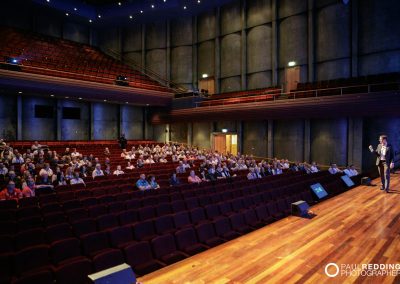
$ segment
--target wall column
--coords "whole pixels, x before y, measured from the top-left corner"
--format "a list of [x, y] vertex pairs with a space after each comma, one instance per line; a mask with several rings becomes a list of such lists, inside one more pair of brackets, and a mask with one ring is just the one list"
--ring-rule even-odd
[[142, 60], [142, 70], [144, 73], [144, 69], [146, 68], [146, 25], [144, 24], [142, 24], [141, 29], [141, 42], [142, 56], [141, 54]]
[[193, 16], [192, 19], [192, 37], [193, 35], [192, 42], [192, 86], [193, 90], [199, 89], [198, 88], [198, 48], [197, 44], [198, 40], [197, 23], [198, 18], [196, 17], [198, 16]]
[[271, 119], [267, 121], [267, 155], [269, 158], [273, 158], [274, 154], [273, 147], [274, 149], [273, 140], [273, 119], [272, 121]]
[[241, 89], [246, 91], [247, 87], [247, 29], [246, 31], [247, 25], [246, 11], [247, 9], [247, 0], [242, 0], [241, 3], [241, 20], [242, 22], [241, 27], [242, 25], [241, 34]]
[[358, 0], [353, 0], [350, 2], [351, 8], [351, 77], [357, 77], [358, 75], [358, 17]]
[[237, 121], [237, 139], [238, 146], [237, 144], [238, 150], [238, 152], [243, 153], [243, 121]]
[[315, 4], [314, 0], [308, 0], [308, 82], [313, 82], [315, 79]]
[[353, 164], [357, 169], [360, 173], [362, 167], [363, 141], [363, 118], [348, 118], [348, 144], [347, 163], [348, 165]]
[[60, 100], [58, 98], [56, 101], [56, 137], [58, 141], [62, 140], [62, 131], [61, 127], [62, 121], [62, 104]]
[[310, 128], [310, 120], [308, 119], [307, 118], [304, 122], [304, 161], [309, 162], [310, 160], [311, 155], [310, 150], [311, 152], [311, 148], [310, 133], [311, 135]]
[[168, 82], [167, 85], [170, 86], [171, 76], [171, 31], [170, 22], [168, 19], [166, 22], [166, 78]]
[[187, 143], [190, 147], [193, 143], [193, 124], [192, 122], [188, 122], [187, 125]]
[[90, 127], [89, 132], [90, 130], [89, 140], [94, 140], [94, 111], [93, 103], [90, 103], [90, 108], [89, 106], [90, 112], [90, 120], [89, 125], [90, 123]]
[[22, 107], [22, 97], [23, 96], [19, 95], [17, 97], [17, 140], [22, 140], [22, 116], [23, 112]]
[[215, 68], [214, 72], [215, 84], [215, 93], [220, 93], [220, 72], [221, 68], [220, 47], [220, 29], [221, 31], [220, 24], [221, 26], [220, 19], [220, 7], [216, 7], [216, 15], [215, 20], [216, 24], [215, 39]]
[[279, 38], [278, 25], [278, 0], [273, 0], [271, 1], [272, 15], [272, 59], [272, 85], [274, 86], [278, 85], [279, 78], [278, 77], [278, 70], [279, 64], [278, 60], [279, 56], [279, 46], [278, 42]]

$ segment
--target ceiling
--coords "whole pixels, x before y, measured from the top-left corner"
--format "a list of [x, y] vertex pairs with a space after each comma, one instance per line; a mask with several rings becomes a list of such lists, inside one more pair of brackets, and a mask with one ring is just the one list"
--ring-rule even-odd
[[69, 17], [79, 17], [86, 21], [90, 21], [91, 25], [96, 26], [102, 26], [117, 25], [121, 26], [158, 21], [168, 19], [187, 17], [200, 14], [204, 12], [209, 11], [215, 8], [237, 0], [30, 0], [35, 4], [56, 10]]

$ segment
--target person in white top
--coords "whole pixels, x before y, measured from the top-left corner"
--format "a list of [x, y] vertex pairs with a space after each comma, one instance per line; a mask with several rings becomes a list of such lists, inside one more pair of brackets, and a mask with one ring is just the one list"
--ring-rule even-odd
[[118, 165], [117, 168], [113, 173], [113, 175], [118, 175], [116, 176], [124, 174], [124, 171], [122, 171], [121, 166], [122, 165]]
[[133, 170], [135, 167], [130, 163], [132, 162], [128, 162], [126, 169], [131, 170]]
[[15, 157], [12, 159], [12, 163], [15, 164], [22, 164], [24, 163], [24, 159], [22, 157], [20, 153], [17, 153]]
[[101, 166], [98, 162], [98, 164], [96, 164], [95, 168], [92, 173], [92, 177], [94, 178], [100, 176], [104, 176], [104, 172], [101, 170]]
[[343, 172], [338, 168], [336, 164], [332, 163], [329, 169], [328, 170], [330, 174], [335, 174]]
[[73, 152], [71, 153], [71, 157], [79, 157], [80, 155], [79, 151], [78, 153], [76, 149], [77, 148], [73, 148]]
[[316, 164], [316, 162], [312, 162], [310, 169], [310, 173], [315, 173], [319, 172], [319, 170]]
[[80, 179], [79, 172], [74, 172], [74, 177], [70, 180], [70, 184], [72, 185], [79, 184], [84, 184], [85, 186], [85, 183], [81, 177]]
[[47, 163], [43, 166], [45, 167], [41, 169], [39, 173], [39, 176], [44, 176], [42, 175], [47, 174], [49, 178], [51, 178], [53, 174], [53, 172], [48, 163]]
[[355, 176], [359, 175], [358, 174], [358, 172], [355, 168], [354, 165], [349, 165], [343, 172], [348, 176], [350, 177]]

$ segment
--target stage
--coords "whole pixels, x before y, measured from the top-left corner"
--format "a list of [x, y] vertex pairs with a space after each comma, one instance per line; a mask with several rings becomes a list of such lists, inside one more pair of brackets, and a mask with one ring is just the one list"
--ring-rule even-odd
[[[400, 174], [393, 174], [391, 182], [391, 193], [387, 194], [379, 189], [379, 186], [360, 186], [314, 206], [311, 209], [317, 216], [312, 219], [306, 219], [290, 216], [251, 233], [139, 278], [143, 284], [158, 283], [400, 283], [400, 203]], [[361, 264], [397, 264], [395, 271], [386, 267], [382, 270], [367, 269]], [[392, 274], [389, 276], [379, 276], [384, 273]], [[328, 277], [326, 272], [331, 275], [338, 274], [334, 277]], [[375, 276], [362, 276], [369, 273]], [[378, 184], [378, 180], [374, 180], [373, 184]]]

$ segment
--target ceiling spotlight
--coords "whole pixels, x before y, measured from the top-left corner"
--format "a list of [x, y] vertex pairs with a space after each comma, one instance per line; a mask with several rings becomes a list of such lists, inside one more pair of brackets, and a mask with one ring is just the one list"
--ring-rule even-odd
[[51, 0], [46, 0], [47, 3], [51, 2], [49, 1]]
[[123, 4], [120, 2], [118, 2], [118, 5], [121, 6]]
[[54, 94], [49, 95], [52, 97], [54, 97]]
[[101, 18], [101, 15], [99, 13], [98, 18]]
[[124, 102], [127, 104], [128, 104], [128, 102]]
[[78, 10], [75, 6], [74, 9], [74, 11], [77, 11]]
[[288, 66], [291, 67], [295, 66], [296, 64], [296, 62], [294, 61], [290, 61], [289, 63], [288, 61]]
[[155, 7], [153, 3], [151, 6], [151, 8], [154, 8]]
[[82, 97], [77, 98], [80, 100], [82, 100]]
[[187, 6], [185, 6], [182, 8], [186, 10], [187, 8]]
[[65, 13], [66, 16], [69, 16], [69, 13]]
[[133, 19], [133, 16], [131, 15], [128, 17], [131, 19]]
[[22, 91], [19, 91], [18, 94], [22, 94]]
[[196, 2], [200, 4], [201, 2], [201, 0], [199, 0]]
[[166, 0], [163, 0], [163, 2], [166, 2]]
[[89, 19], [89, 23], [92, 23], [92, 21], [93, 20]]
[[107, 102], [106, 98], [105, 100], [102, 101]]
[[140, 10], [141, 15], [143, 12], [143, 10]]
[[69, 99], [69, 97], [67, 96], [64, 98]]

